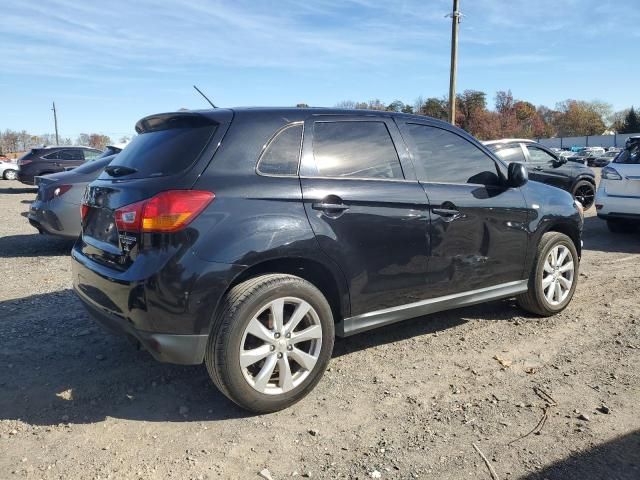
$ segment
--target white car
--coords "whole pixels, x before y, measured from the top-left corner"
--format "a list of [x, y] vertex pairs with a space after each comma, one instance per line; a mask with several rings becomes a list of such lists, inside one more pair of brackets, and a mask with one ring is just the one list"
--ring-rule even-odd
[[17, 178], [18, 168], [17, 163], [4, 160], [0, 160], [0, 178], [7, 180], [14, 180]]
[[607, 166], [602, 169], [600, 184], [597, 191], [595, 203], [598, 217], [606, 220], [609, 230], [616, 233], [635, 231], [640, 225], [640, 135], [628, 139], [624, 150]]

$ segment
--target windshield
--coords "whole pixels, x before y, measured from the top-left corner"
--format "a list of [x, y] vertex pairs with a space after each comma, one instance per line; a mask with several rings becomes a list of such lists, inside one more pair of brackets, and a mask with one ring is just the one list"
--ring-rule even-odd
[[613, 162], [617, 164], [640, 164], [640, 142], [638, 143], [634, 143], [630, 145], [624, 150], [615, 158]]

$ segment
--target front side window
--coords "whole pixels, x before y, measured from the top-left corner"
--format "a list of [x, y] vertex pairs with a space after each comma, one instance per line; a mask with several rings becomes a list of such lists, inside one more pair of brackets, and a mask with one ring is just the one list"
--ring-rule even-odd
[[525, 162], [525, 158], [521, 146], [518, 144], [510, 144], [506, 145], [492, 145], [490, 148], [500, 159], [507, 163], [516, 162]]
[[99, 157], [102, 153], [101, 151], [95, 150], [84, 150], [84, 159], [88, 161], [90, 161], [94, 160]]
[[527, 146], [531, 163], [549, 163], [555, 161], [555, 159], [552, 155], [545, 151], [536, 147], [532, 146]]
[[640, 142], [638, 143], [632, 143], [615, 158], [613, 162], [617, 164], [640, 164]]
[[385, 179], [404, 179], [398, 155], [389, 132], [384, 122], [370, 121], [348, 121], [322, 122], [314, 123], [313, 153], [319, 176]]
[[303, 128], [302, 124], [295, 124], [287, 127], [280, 131], [266, 147], [262, 154], [258, 163], [258, 171], [263, 174], [272, 175], [296, 175], [298, 171], [298, 165], [300, 156]]
[[455, 133], [440, 128], [417, 124], [407, 124], [406, 129], [414, 151], [414, 164], [419, 181], [425, 182], [467, 184], [494, 185], [499, 183], [496, 165], [492, 159], [475, 145]]

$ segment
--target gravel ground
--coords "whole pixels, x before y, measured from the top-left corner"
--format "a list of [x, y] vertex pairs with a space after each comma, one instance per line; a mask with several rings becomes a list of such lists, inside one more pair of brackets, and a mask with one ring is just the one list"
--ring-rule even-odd
[[545, 320], [525, 315], [509, 300], [433, 315], [337, 341], [333, 360], [321, 383], [307, 399], [284, 412], [254, 417], [233, 406], [210, 382], [204, 366], [185, 367], [156, 363], [147, 353], [134, 350], [126, 340], [105, 334], [86, 314], [71, 290], [69, 242], [38, 235], [24, 217], [36, 192], [16, 182], [2, 181], [0, 185], [0, 278], [0, 478], [170, 478], [191, 479], [230, 478], [290, 477], [333, 478], [384, 478], [491, 479], [491, 473], [474, 444], [500, 479], [640, 479], [640, 235], [612, 235], [591, 211], [586, 221], [580, 281], [573, 303], [561, 314]]

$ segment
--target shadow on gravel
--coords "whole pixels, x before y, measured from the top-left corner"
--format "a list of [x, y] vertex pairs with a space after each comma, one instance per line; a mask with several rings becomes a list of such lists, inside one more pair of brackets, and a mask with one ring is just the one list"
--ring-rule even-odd
[[29, 257], [68, 255], [73, 247], [74, 241], [47, 235], [43, 235], [35, 233], [30, 235], [26, 234], [15, 235], [0, 237], [0, 258]]
[[598, 480], [602, 479], [629, 480], [637, 480], [640, 476], [640, 430], [633, 432], [606, 443], [597, 446], [551, 465], [523, 479], [524, 480]]
[[137, 350], [126, 338], [113, 335], [105, 331], [91, 319], [70, 289], [47, 294], [37, 295], [0, 303], [0, 419], [13, 419], [36, 425], [56, 425], [62, 423], [96, 423], [110, 417], [153, 422], [174, 422], [209, 421], [250, 416], [227, 399], [213, 385], [204, 366], [179, 366], [157, 362], [146, 352]]
[[583, 234], [584, 251], [593, 251], [638, 254], [640, 253], [640, 230], [632, 233], [611, 233], [608, 229], [605, 221], [594, 216], [585, 218]]
[[26, 194], [31, 193], [36, 194], [37, 192], [37, 188], [35, 187], [22, 187], [20, 188], [0, 188], [0, 194]]

